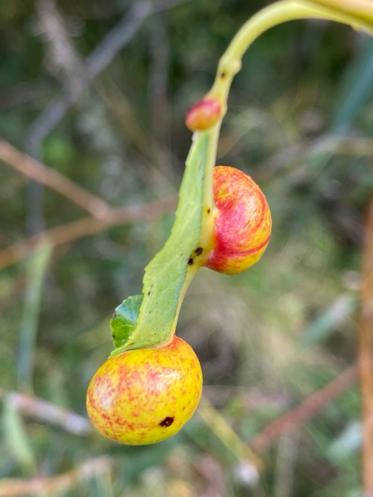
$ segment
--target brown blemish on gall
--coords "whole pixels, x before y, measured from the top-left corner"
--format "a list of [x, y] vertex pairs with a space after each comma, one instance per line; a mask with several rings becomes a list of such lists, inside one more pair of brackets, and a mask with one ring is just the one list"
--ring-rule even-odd
[[192, 264], [193, 266], [194, 261], [192, 257], [191, 256], [188, 260], [187, 264], [191, 266]]
[[170, 416], [166, 417], [158, 424], [163, 427], [167, 427], [171, 425], [174, 421], [174, 417], [168, 417]]
[[199, 248], [196, 248], [194, 252], [196, 256], [198, 256], [202, 254], [203, 250], [203, 248], [201, 247], [197, 247]]

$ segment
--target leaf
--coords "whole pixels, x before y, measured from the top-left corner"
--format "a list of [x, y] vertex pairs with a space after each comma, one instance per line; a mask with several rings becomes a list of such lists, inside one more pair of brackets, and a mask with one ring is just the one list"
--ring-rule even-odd
[[48, 242], [44, 242], [37, 251], [35, 251], [27, 261], [26, 272], [27, 270], [26, 278], [25, 295], [19, 333], [19, 342], [18, 365], [17, 370], [19, 383], [26, 389], [31, 386], [33, 374], [35, 347], [39, 323], [39, 318], [42, 294], [45, 276], [52, 252], [52, 247]]
[[175, 331], [176, 323], [183, 296], [198, 267], [198, 262], [193, 256], [195, 250], [200, 247], [204, 218], [204, 214], [211, 203], [212, 191], [211, 184], [212, 170], [215, 160], [217, 129], [195, 134], [193, 143], [186, 164], [186, 168], [179, 194], [179, 200], [174, 223], [170, 236], [161, 250], [146, 267], [143, 283], [143, 299], [135, 329], [129, 331], [128, 337], [124, 334], [120, 339], [121, 346], [113, 351], [114, 354], [127, 350], [165, 343], [171, 338]]
[[113, 340], [115, 347], [119, 347], [125, 344], [136, 325], [137, 320], [140, 307], [143, 299], [143, 295], [137, 295], [135, 296], [131, 296], [124, 300], [115, 310], [114, 315], [110, 322], [110, 328], [111, 326]]

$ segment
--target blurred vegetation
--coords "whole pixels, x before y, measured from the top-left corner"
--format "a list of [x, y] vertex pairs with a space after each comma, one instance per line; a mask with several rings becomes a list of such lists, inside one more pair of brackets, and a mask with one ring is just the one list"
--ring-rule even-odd
[[[225, 277], [203, 269], [191, 287], [182, 310], [178, 332], [194, 345], [203, 365], [206, 397], [216, 409], [212, 415], [223, 416], [245, 445], [255, 439], [267, 425], [355, 364], [363, 215], [373, 191], [373, 43], [351, 29], [331, 23], [309, 21], [285, 24], [264, 35], [252, 47], [234, 84], [223, 129], [219, 155], [221, 163], [235, 165], [252, 175], [261, 185], [271, 203], [274, 225], [272, 241], [260, 264], [241, 276]], [[125, 296], [140, 293], [144, 265], [163, 244], [172, 222], [172, 213], [162, 213], [155, 220], [121, 224], [55, 249], [46, 246], [0, 272], [1, 345], [0, 352], [2, 437], [0, 441], [0, 496], [13, 496], [4, 486], [8, 478], [46, 478], [67, 473], [63, 485], [13, 495], [132, 497], [298, 496], [351, 497], [360, 495], [360, 404], [358, 388], [351, 378], [341, 394], [292, 431], [277, 434], [260, 452], [264, 464], [259, 482], [242, 453], [224, 444], [224, 436], [197, 413], [177, 437], [156, 446], [136, 448], [118, 446], [92, 433], [80, 417], [67, 426], [49, 421], [46, 407], [36, 415], [14, 393], [30, 394], [85, 417], [85, 390], [90, 377], [112, 348], [108, 322], [111, 312]], [[91, 84], [87, 84], [82, 62], [124, 17], [147, 3], [122, 0], [59, 0], [56, 10], [67, 44], [58, 45], [58, 35], [49, 37], [43, 1], [17, 0], [0, 2], [0, 136], [20, 149], [33, 154], [32, 142], [38, 117], [56, 96], [73, 98], [74, 84], [86, 88], [61, 121], [47, 132], [38, 152], [41, 161], [117, 207], [131, 207], [177, 193], [191, 136], [182, 123], [185, 109], [209, 88], [221, 53], [239, 26], [266, 2], [234, 0], [189, 0], [165, 4], [159, 13], [150, 13], [129, 40]], [[49, 190], [36, 188], [26, 178], [0, 163], [0, 241], [3, 248], [35, 234], [36, 230], [62, 225], [86, 215], [66, 199]], [[79, 432], [74, 422], [83, 424]], [[130, 30], [133, 22], [121, 28]]]

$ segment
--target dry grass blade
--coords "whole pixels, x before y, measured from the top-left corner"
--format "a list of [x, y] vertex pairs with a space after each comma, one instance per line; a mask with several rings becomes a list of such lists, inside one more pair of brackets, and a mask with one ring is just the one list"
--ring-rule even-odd
[[35, 478], [27, 480], [17, 479], [8, 479], [0, 480], [0, 497], [36, 497], [47, 494], [52, 495], [56, 495], [61, 492], [66, 491], [83, 480], [87, 480], [100, 475], [107, 474], [111, 469], [112, 465], [112, 461], [108, 456], [103, 456], [85, 462], [79, 466], [77, 468], [57, 476]]
[[105, 201], [87, 191], [56, 171], [49, 168], [27, 155], [20, 152], [15, 148], [4, 140], [0, 140], [0, 160], [12, 167], [19, 172], [39, 183], [44, 185], [62, 195], [78, 206], [87, 211], [93, 216], [99, 219], [105, 218], [110, 214], [111, 208]]
[[161, 214], [172, 211], [175, 207], [176, 201], [175, 197], [169, 197], [159, 201], [152, 202], [147, 204], [120, 209], [112, 209], [110, 215], [101, 220], [90, 217], [88, 217], [53, 228], [22, 241], [14, 244], [0, 251], [0, 269], [7, 267], [18, 262], [30, 254], [30, 251], [34, 250], [41, 246], [46, 240], [54, 247], [75, 241], [82, 238], [96, 234], [112, 226], [124, 223], [128, 223], [138, 221], [150, 221], [160, 216]]
[[362, 284], [362, 299], [359, 340], [359, 359], [363, 413], [363, 479], [364, 497], [373, 497], [373, 199], [369, 205], [366, 226], [363, 253]]
[[198, 410], [200, 416], [212, 431], [221, 441], [238, 459], [241, 462], [249, 463], [252, 467], [253, 475], [259, 472], [263, 465], [261, 460], [240, 438], [224, 418], [210, 403], [206, 398], [204, 398]]

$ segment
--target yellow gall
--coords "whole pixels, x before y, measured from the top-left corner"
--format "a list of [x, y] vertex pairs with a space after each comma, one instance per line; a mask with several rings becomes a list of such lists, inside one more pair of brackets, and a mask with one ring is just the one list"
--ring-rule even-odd
[[202, 390], [202, 374], [199, 360], [190, 345], [176, 335], [168, 345], [157, 348], [147, 348], [128, 351], [108, 358], [91, 379], [87, 392], [87, 412], [92, 423], [101, 434], [110, 439], [127, 445], [142, 445], [156, 443], [176, 434], [191, 417], [198, 405]]

